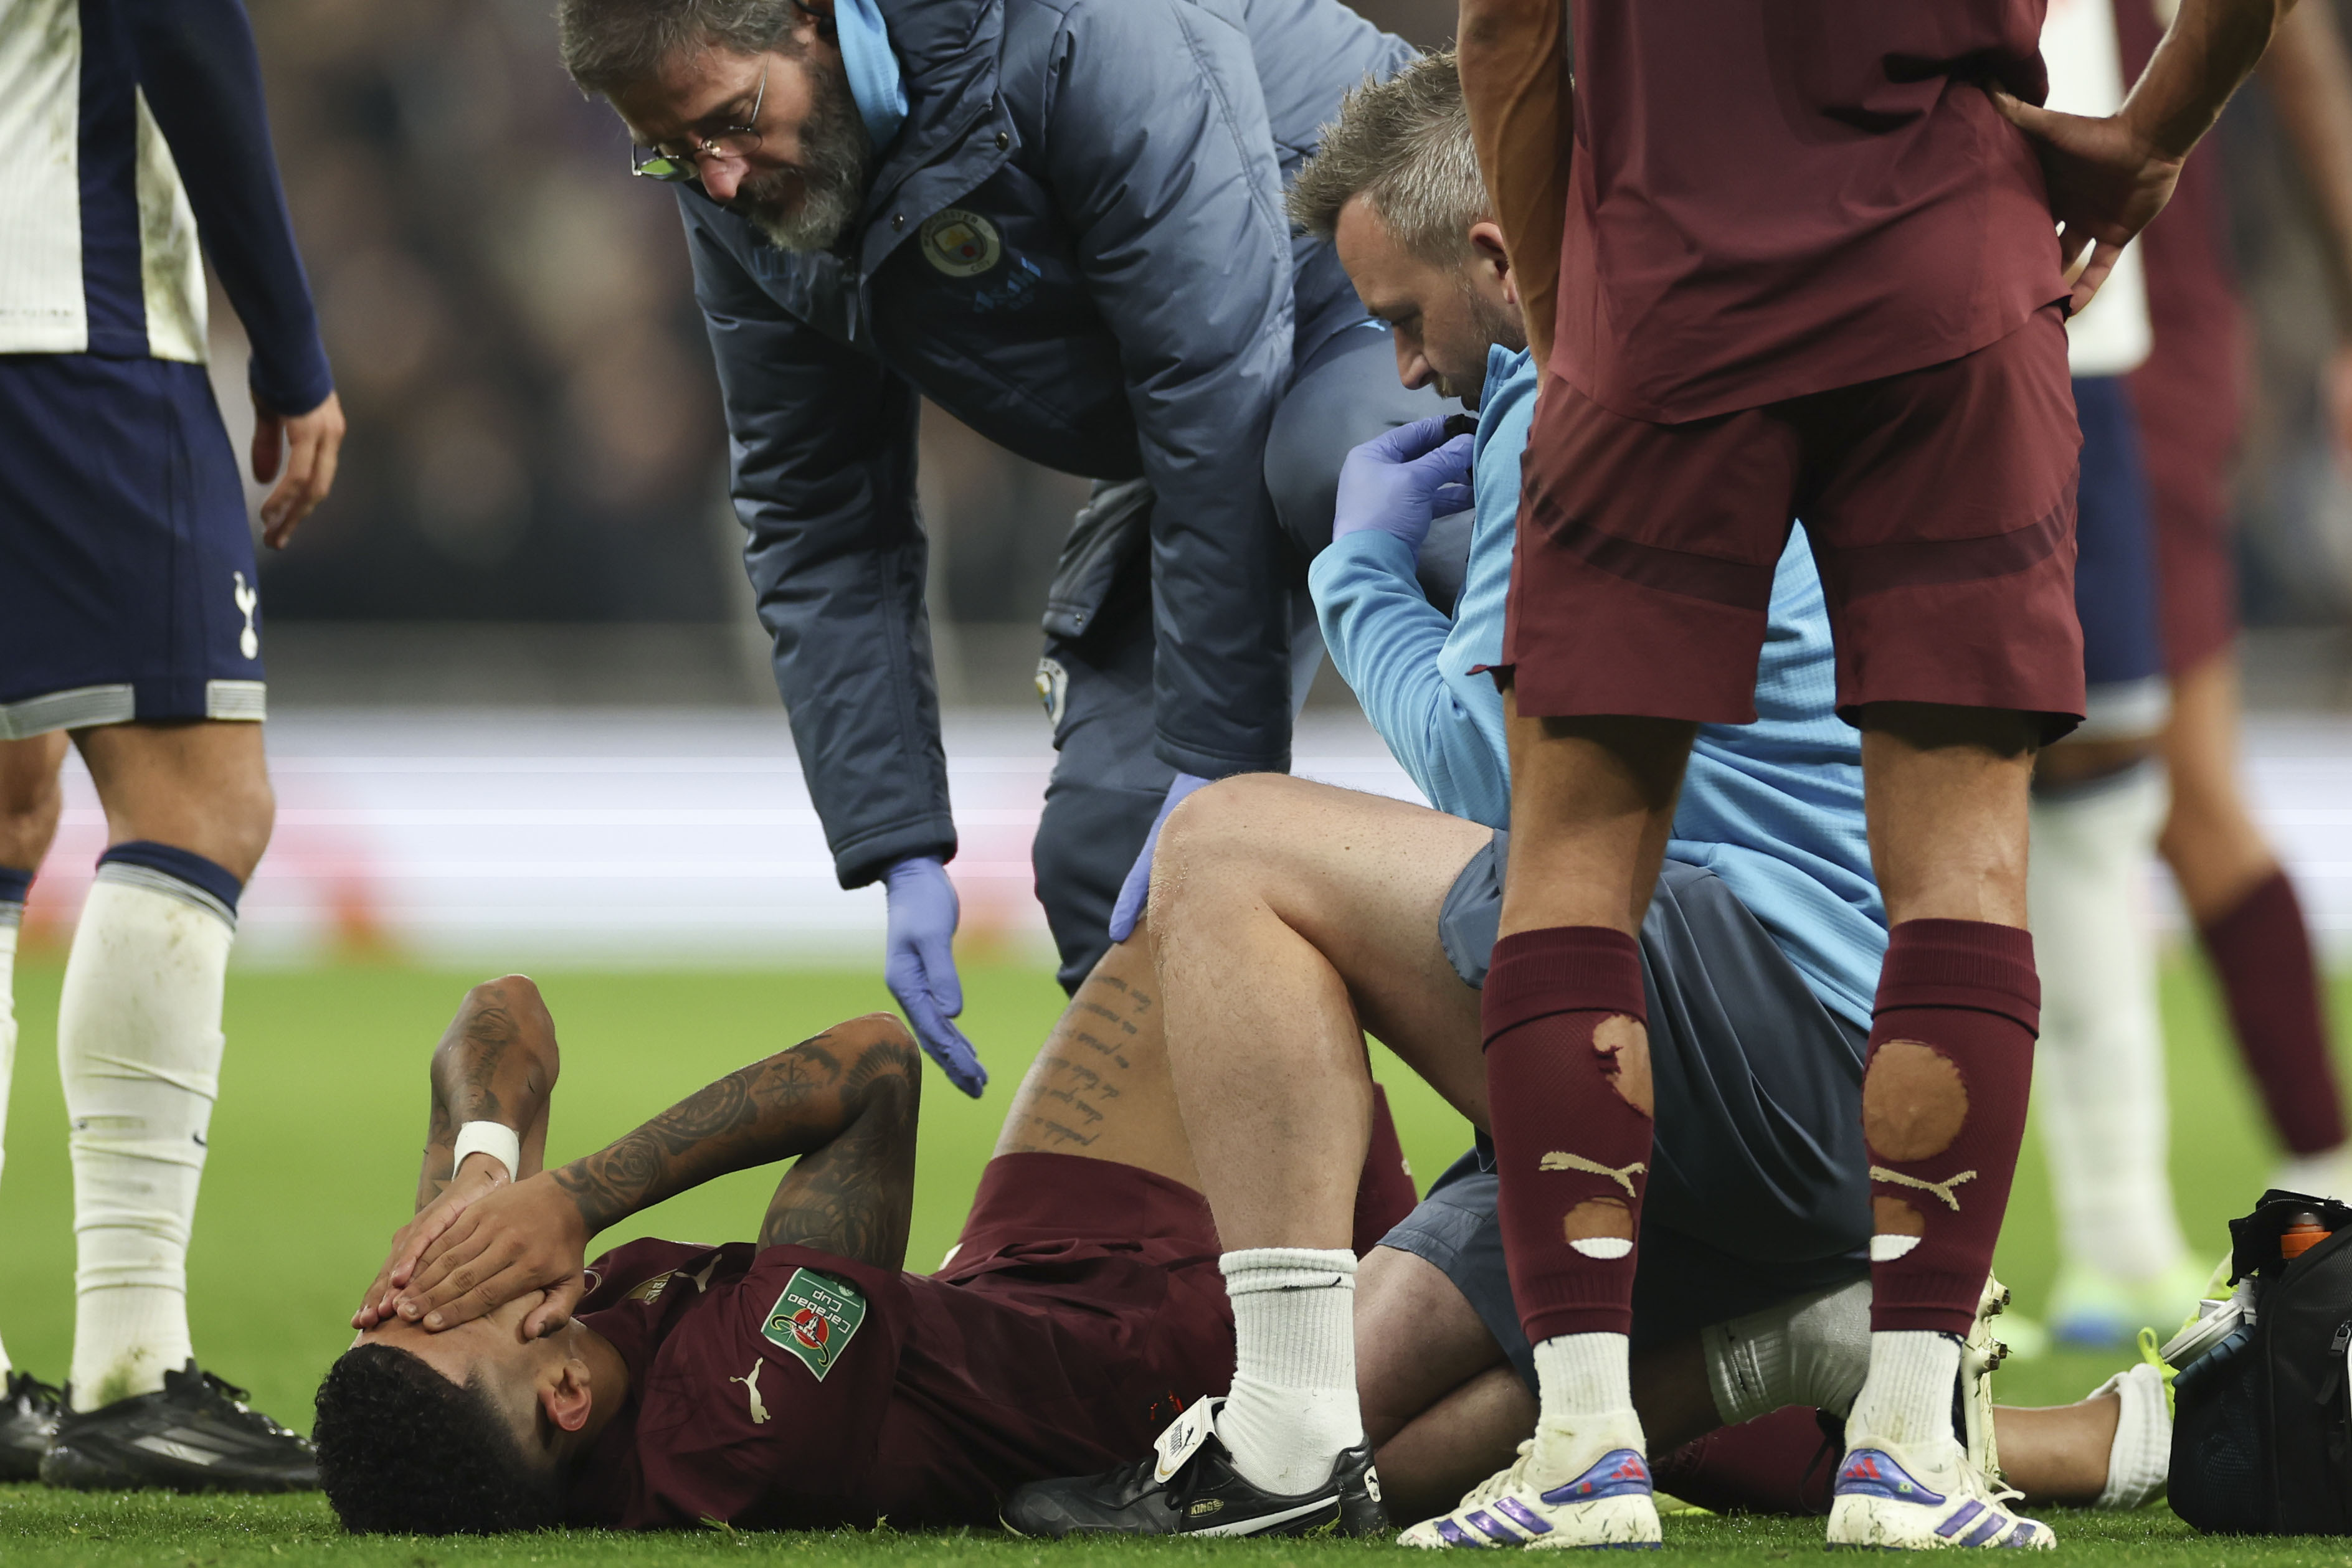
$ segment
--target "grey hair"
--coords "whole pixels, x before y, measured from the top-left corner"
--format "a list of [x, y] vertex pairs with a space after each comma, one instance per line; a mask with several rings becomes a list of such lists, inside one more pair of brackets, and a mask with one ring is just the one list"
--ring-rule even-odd
[[1454, 52], [1425, 54], [1385, 81], [1369, 81], [1345, 97], [1337, 120], [1320, 128], [1318, 150], [1301, 170], [1286, 198], [1287, 212], [1299, 228], [1328, 242], [1332, 238], [1342, 207], [1361, 193], [1393, 239], [1428, 261], [1443, 264], [1457, 261], [1468, 251], [1468, 227], [1490, 215], [1490, 202], [1482, 179]]
[[558, 0], [559, 58], [582, 90], [604, 95], [651, 78], [678, 55], [712, 47], [744, 56], [776, 51], [797, 57], [803, 48], [797, 24], [812, 16], [796, 0]]

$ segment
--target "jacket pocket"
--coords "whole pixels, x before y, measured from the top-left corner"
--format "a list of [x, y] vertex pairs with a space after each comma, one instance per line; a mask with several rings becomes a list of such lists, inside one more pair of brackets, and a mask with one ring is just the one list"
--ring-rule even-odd
[[1076, 641], [1092, 630], [1124, 567], [1148, 548], [1153, 493], [1147, 480], [1139, 478], [1097, 484], [1087, 504], [1077, 513], [1061, 552], [1040, 626], [1047, 637]]

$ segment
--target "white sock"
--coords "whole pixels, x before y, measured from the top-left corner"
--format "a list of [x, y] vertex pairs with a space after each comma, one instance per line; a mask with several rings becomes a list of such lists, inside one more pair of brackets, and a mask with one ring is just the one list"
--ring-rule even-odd
[[1707, 1327], [1702, 1333], [1709, 1381], [1718, 1415], [1726, 1425], [1735, 1425], [1792, 1405], [1815, 1406], [1842, 1417], [1850, 1410], [1869, 1370], [1871, 1284], [1859, 1279], [1843, 1287], [1779, 1303], [1758, 1312]]
[[2111, 779], [2032, 801], [2029, 883], [2032, 926], [2043, 988], [2032, 1103], [2051, 1168], [2062, 1255], [2120, 1281], [2150, 1281], [2179, 1267], [2188, 1251], [2176, 1215], [2167, 1161], [2168, 1125], [2148, 869], [2168, 795], [2160, 769], [2147, 763]]
[[2168, 1488], [2172, 1437], [2172, 1421], [2160, 1373], [2153, 1364], [2143, 1362], [2107, 1380], [2090, 1397], [2113, 1394], [2121, 1404], [2116, 1437], [2110, 1449], [2105, 1487], [2092, 1506], [2110, 1510], [2134, 1510], [2164, 1495]]
[[145, 866], [102, 862], [81, 915], [64, 977], [58, 1023], [59, 1062], [70, 1126], [78, 1242], [77, 1318], [70, 1375], [74, 1409], [83, 1410], [163, 1387], [163, 1375], [191, 1359], [184, 1268], [225, 1040], [220, 1028], [226, 966], [234, 934], [234, 916], [217, 899], [178, 879]]
[[[24, 905], [12, 899], [0, 902], [0, 1170], [5, 1170], [5, 1133], [18, 1030], [13, 1009], [13, 972]], [[0, 1343], [0, 1379], [13, 1369], [4, 1345]]]
[[1574, 1428], [1593, 1427], [1596, 1417], [1633, 1417], [1633, 1410], [1630, 1386], [1630, 1342], [1626, 1335], [1606, 1333], [1586, 1333], [1554, 1336], [1533, 1345], [1533, 1358], [1538, 1375], [1540, 1424], [1545, 1427]]
[[1872, 1333], [1869, 1374], [1849, 1417], [1848, 1448], [1875, 1440], [1937, 1454], [1938, 1443], [1958, 1446], [1953, 1419], [1962, 1343], [1957, 1336], [1930, 1331], [1884, 1331]]
[[1263, 1248], [1225, 1252], [1220, 1260], [1235, 1320], [1237, 1371], [1215, 1427], [1241, 1474], [1255, 1485], [1282, 1496], [1307, 1493], [1328, 1480], [1339, 1453], [1364, 1441], [1357, 1394], [1352, 1322], [1358, 1260], [1347, 1249]]

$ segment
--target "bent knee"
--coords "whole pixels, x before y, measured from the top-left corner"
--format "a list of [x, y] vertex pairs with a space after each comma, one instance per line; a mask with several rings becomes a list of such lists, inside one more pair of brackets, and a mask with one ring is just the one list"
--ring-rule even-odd
[[1300, 782], [1285, 774], [1237, 774], [1204, 786], [1179, 803], [1162, 826], [1154, 864], [1171, 870], [1202, 870], [1234, 860], [1262, 866], [1278, 848], [1282, 838], [1280, 827]]
[[846, 1021], [828, 1033], [860, 1051], [872, 1050], [880, 1053], [886, 1068], [919, 1077], [921, 1049], [902, 1019], [895, 1013], [878, 1010]]
[[521, 1018], [551, 1024], [551, 1017], [538, 987], [529, 977], [517, 973], [510, 973], [476, 984], [467, 994], [466, 1004], [469, 1009], [498, 1008]]

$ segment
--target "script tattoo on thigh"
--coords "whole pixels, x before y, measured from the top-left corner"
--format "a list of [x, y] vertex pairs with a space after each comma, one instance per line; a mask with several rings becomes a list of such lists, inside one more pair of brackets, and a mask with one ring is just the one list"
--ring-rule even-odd
[[1096, 1141], [1111, 1105], [1121, 1094], [1116, 1078], [1131, 1065], [1127, 1053], [1139, 1032], [1139, 1024], [1155, 1007], [1155, 998], [1139, 988], [1113, 977], [1091, 977], [1069, 1007], [1041, 1055], [1034, 1093], [1015, 1127], [1009, 1127], [1001, 1148], [1006, 1152], [1066, 1152], [1087, 1147]]

